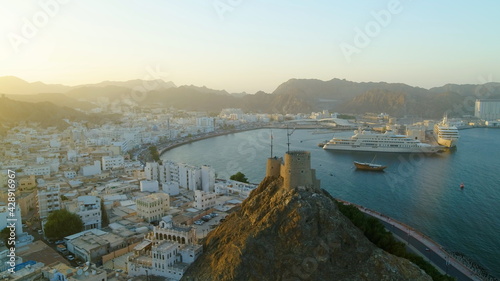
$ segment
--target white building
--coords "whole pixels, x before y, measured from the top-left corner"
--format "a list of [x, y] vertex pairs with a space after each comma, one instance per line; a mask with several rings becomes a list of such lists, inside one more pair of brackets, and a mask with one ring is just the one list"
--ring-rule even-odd
[[101, 161], [102, 163], [102, 170], [109, 170], [113, 168], [120, 168], [124, 166], [124, 157], [122, 156], [103, 156]]
[[77, 200], [77, 213], [83, 221], [84, 226], [84, 230], [95, 229], [95, 228], [99, 229], [102, 227], [101, 212], [101, 199], [96, 196], [80, 196]]
[[189, 190], [197, 190], [201, 188], [201, 168], [182, 163], [180, 163], [179, 165], [178, 163], [179, 169], [179, 186], [183, 188], [185, 188]]
[[144, 169], [145, 175], [147, 180], [159, 180], [159, 164], [156, 162], [147, 162]]
[[201, 189], [205, 192], [207, 192], [214, 191], [215, 179], [215, 170], [209, 166], [204, 164], [201, 168]]
[[216, 196], [218, 196], [214, 193], [207, 193], [203, 191], [199, 190], [195, 190], [194, 206], [196, 209], [203, 210], [211, 208], [215, 206], [216, 204]]
[[76, 172], [74, 171], [64, 171], [63, 173], [65, 178], [70, 179], [72, 179], [76, 177]]
[[179, 194], [180, 190], [179, 189], [179, 184], [176, 182], [169, 181], [171, 182], [166, 182], [162, 183], [162, 189], [163, 191], [171, 196], [175, 196]]
[[219, 180], [219, 181], [215, 183], [215, 193], [218, 195], [226, 195], [237, 194], [242, 198], [247, 198], [252, 190], [254, 190], [259, 185], [254, 184], [238, 182], [239, 181], [227, 180]]
[[189, 190], [203, 190], [207, 192], [214, 190], [215, 176], [215, 170], [209, 166], [198, 167], [182, 163], [176, 163], [167, 161], [160, 165], [154, 162], [147, 162], [144, 171], [148, 180], [157, 180], [164, 185], [164, 183], [177, 183], [179, 187], [188, 189]]
[[196, 120], [196, 125], [198, 129], [199, 130], [205, 133], [212, 132], [215, 130], [215, 121], [213, 117], [198, 117]]
[[143, 192], [158, 192], [159, 190], [159, 185], [157, 180], [144, 180], [140, 181], [140, 191]]
[[495, 120], [500, 119], [500, 99], [477, 99], [475, 103], [475, 117], [476, 117], [482, 120]]
[[92, 165], [86, 165], [81, 167], [81, 172], [83, 176], [91, 176], [101, 174], [101, 162], [99, 161], [94, 161], [94, 164]]
[[23, 171], [25, 175], [45, 176], [50, 176], [51, 169], [50, 165], [32, 165], [34, 166], [29, 166], [24, 169]]
[[138, 199], [137, 198], [136, 203], [137, 215], [143, 219], [148, 222], [159, 220], [164, 216], [165, 216], [170, 206], [170, 198], [168, 194], [160, 193], [155, 193]]
[[165, 217], [147, 238], [141, 243], [134, 248], [134, 255], [129, 257], [127, 264], [127, 269], [129, 276], [152, 275], [168, 278], [168, 280], [180, 280], [190, 264], [192, 264], [202, 253], [202, 245], [196, 244], [196, 232], [194, 228], [190, 227], [181, 227], [173, 226], [170, 217]]
[[43, 189], [39, 189], [37, 192], [38, 206], [40, 219], [44, 219], [53, 211], [61, 209], [60, 188], [58, 184], [53, 186], [49, 186]]

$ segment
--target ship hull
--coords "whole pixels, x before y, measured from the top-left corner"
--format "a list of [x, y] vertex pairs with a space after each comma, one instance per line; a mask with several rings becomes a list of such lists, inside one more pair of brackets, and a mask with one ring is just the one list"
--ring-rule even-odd
[[394, 153], [437, 153], [442, 150], [438, 147], [433, 146], [413, 147], [407, 148], [409, 147], [369, 147], [342, 145], [335, 145], [327, 144], [322, 147], [326, 150], [341, 151], [348, 151], [371, 152]]
[[437, 143], [440, 145], [450, 148], [456, 147], [456, 140], [445, 139], [437, 137]]
[[371, 171], [383, 171], [387, 166], [378, 165], [374, 165], [369, 163], [362, 163], [354, 161], [354, 164], [357, 169]]

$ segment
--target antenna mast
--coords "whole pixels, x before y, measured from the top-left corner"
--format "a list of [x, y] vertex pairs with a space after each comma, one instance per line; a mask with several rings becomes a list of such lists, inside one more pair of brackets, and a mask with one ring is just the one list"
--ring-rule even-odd
[[271, 137], [270, 135], [271, 140], [271, 144], [270, 148], [271, 156], [270, 156], [272, 159], [273, 155], [273, 134], [271, 129]]
[[293, 133], [295, 131], [295, 127], [292, 131], [292, 132], [289, 133], [289, 128], [287, 124], [287, 148], [288, 146], [287, 153], [291, 152], [290, 151], [290, 137]]

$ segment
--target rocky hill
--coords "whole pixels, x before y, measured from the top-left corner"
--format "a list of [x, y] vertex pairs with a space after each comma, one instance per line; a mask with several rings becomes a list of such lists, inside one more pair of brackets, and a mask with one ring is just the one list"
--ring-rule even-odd
[[6, 97], [2, 94], [0, 97], [0, 126], [5, 127], [9, 127], [21, 124], [22, 123], [35, 123], [42, 127], [57, 127], [60, 129], [66, 129], [71, 121], [86, 121], [93, 124], [102, 124], [102, 123], [115, 120], [117, 116], [98, 114], [87, 114], [68, 107], [58, 106], [50, 102], [25, 102], [13, 100]]
[[432, 280], [415, 265], [406, 260], [391, 255], [378, 248], [366, 239], [362, 232], [340, 213], [333, 199], [326, 191], [312, 188], [283, 188], [283, 177], [266, 177], [260, 185], [242, 204], [240, 209], [228, 216], [224, 222], [207, 236], [204, 243], [204, 252], [188, 270], [182, 280], [192, 281], [196, 280], [211, 281], [248, 280], [252, 281], [273, 280], [291, 281], [312, 280]]

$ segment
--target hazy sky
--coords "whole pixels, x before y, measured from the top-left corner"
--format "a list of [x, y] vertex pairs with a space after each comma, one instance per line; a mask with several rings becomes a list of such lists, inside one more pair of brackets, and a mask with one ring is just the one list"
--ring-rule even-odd
[[500, 81], [500, 1], [387, 1], [225, 0], [169, 0], [147, 1], [108, 0], [104, 1], [49, 0], [23, 1], [0, 0], [0, 76], [13, 75], [31, 82], [38, 81], [71, 85], [109, 80], [124, 80], [153, 77], [151, 69], [155, 69], [160, 78], [172, 81], [178, 85], [191, 84], [236, 92], [272, 91], [283, 82], [291, 78], [314, 78], [325, 80], [340, 78], [355, 81], [375, 81], [400, 82], [427, 88], [448, 83], [477, 84], [487, 81]]

